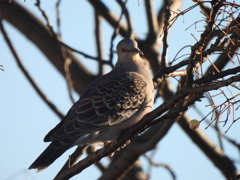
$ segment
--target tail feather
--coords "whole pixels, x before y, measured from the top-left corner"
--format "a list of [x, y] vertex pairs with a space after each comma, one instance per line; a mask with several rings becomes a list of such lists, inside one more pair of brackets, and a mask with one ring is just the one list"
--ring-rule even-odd
[[60, 143], [58, 142], [52, 142], [42, 153], [30, 166], [28, 169], [37, 169], [37, 172], [39, 172], [43, 170], [53, 163], [57, 158], [61, 156], [64, 152], [70, 148], [72, 146], [66, 145], [60, 145]]

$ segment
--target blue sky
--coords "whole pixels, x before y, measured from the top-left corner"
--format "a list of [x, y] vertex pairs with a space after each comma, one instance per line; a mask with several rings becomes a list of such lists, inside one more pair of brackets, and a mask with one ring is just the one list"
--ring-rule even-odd
[[[0, 132], [0, 141], [2, 142], [0, 168], [1, 170], [0, 179], [16, 180], [21, 179], [33, 179], [37, 180], [48, 179], [52, 179], [66, 160], [68, 156], [75, 148], [69, 150], [57, 160], [47, 169], [42, 172], [36, 174], [34, 170], [28, 171], [29, 166], [47, 146], [49, 144], [43, 142], [44, 136], [59, 122], [59, 118], [50, 110], [36, 93], [19, 69], [14, 59], [4, 41], [2, 35], [0, 35], [0, 51], [3, 57], [0, 61], [0, 65], [4, 66], [5, 71], [0, 73], [1, 80], [0, 107], [0, 117], [1, 121]], [[174, 125], [163, 140], [157, 146], [158, 150], [154, 157], [156, 162], [168, 164], [176, 174], [178, 180], [195, 179], [195, 180], [210, 179], [225, 180], [223, 176], [177, 125]], [[27, 39], [20, 34], [16, 29], [6, 22], [4, 22], [5, 27], [22, 61], [30, 73], [43, 91], [56, 106], [65, 114], [72, 104], [68, 96], [67, 85], [63, 77], [55, 69], [41, 52]], [[62, 38], [64, 42], [74, 48], [89, 54], [96, 54], [94, 42], [94, 27], [93, 23], [92, 9], [88, 2], [75, 0], [71, 2], [63, 1], [60, 7], [61, 15]], [[203, 29], [201, 24], [191, 28], [185, 31], [185, 29], [198, 20], [202, 19], [197, 7], [184, 17], [180, 17], [172, 29], [169, 38], [169, 61], [173, 58], [180, 48], [186, 45], [190, 45], [195, 42], [194, 38], [189, 34], [193, 33], [197, 38], [200, 33], [196, 31]], [[133, 17], [134, 30], [140, 37], [144, 38], [147, 32], [146, 19], [144, 16], [144, 2], [140, 0], [140, 6], [138, 6], [138, 0], [128, 2], [129, 11]], [[55, 5], [55, 1], [43, 1], [42, 7], [49, 17], [52, 26], [56, 31]], [[105, 59], [107, 59], [109, 54], [109, 47], [111, 35], [113, 31], [107, 23], [103, 21], [103, 35]], [[96, 179], [100, 176], [100, 172], [95, 166], [91, 166], [72, 179]], [[162, 168], [153, 168], [151, 180], [162, 179], [166, 180], [171, 179], [170, 174]], [[35, 1], [31, 0], [24, 1], [17, 0], [32, 12], [40, 19], [45, 22], [40, 13], [34, 5]], [[225, 153], [233, 159], [239, 161], [239, 152], [225, 141]], [[204, 129], [208, 124], [203, 122], [200, 129], [209, 136], [218, 146], [217, 135], [213, 133], [212, 128]], [[239, 121], [230, 130], [227, 135], [233, 138], [239, 136]], [[78, 56], [81, 60], [89, 68], [94, 71], [96, 65], [94, 61]], [[116, 15], [120, 15], [120, 10], [115, 1], [106, 1], [108, 6], [114, 9]], [[196, 106], [203, 112], [210, 111], [203, 106], [209, 103], [205, 100]], [[194, 4], [192, 1], [188, 0], [183, 5], [182, 10]], [[199, 118], [192, 109], [188, 114], [193, 118]], [[142, 157], [142, 162], [146, 171], [148, 167], [146, 160]], [[114, 43], [116, 44], [122, 37], [118, 36]], [[103, 159], [103, 163], [107, 164], [107, 159]], [[78, 95], [75, 94], [73, 98], [78, 99]], [[161, 99], [157, 104], [161, 104]], [[239, 113], [234, 115], [239, 117]], [[236, 164], [240, 170], [240, 166]], [[227, 126], [222, 129], [227, 129]]]

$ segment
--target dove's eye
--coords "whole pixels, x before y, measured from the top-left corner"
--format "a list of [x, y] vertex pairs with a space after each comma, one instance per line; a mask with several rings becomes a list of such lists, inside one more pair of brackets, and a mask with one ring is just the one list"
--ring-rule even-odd
[[122, 49], [122, 53], [123, 52], [125, 53], [134, 52], [133, 50], [128, 50]]

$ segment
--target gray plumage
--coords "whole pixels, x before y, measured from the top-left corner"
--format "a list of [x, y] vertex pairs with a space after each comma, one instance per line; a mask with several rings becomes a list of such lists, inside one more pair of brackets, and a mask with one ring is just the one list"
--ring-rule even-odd
[[121, 131], [131, 126], [136, 123], [147, 113], [151, 111], [154, 99], [153, 91], [154, 89], [153, 84], [148, 65], [140, 56], [141, 52], [137, 45], [137, 42], [131, 39], [123, 39], [118, 43], [117, 48], [118, 60], [113, 70], [92, 82], [83, 93], [79, 100], [74, 104], [65, 117], [60, 123], [45, 136], [44, 141], [52, 143], [47, 148], [35, 161], [28, 169], [37, 169], [40, 171], [46, 168], [52, 163], [68, 149], [75, 145], [83, 145], [88, 144], [101, 143], [112, 140], [116, 140], [119, 136]]

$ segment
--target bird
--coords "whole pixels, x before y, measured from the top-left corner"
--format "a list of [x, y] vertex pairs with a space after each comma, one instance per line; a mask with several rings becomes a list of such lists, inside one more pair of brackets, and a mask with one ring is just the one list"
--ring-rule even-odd
[[51, 142], [47, 148], [40, 155], [30, 166], [29, 169], [37, 169], [37, 172], [42, 171], [50, 165], [67, 150], [75, 145], [79, 146], [95, 144], [103, 144], [115, 140], [119, 137], [122, 130], [130, 127], [140, 121], [143, 116], [149, 112], [151, 112], [154, 100], [154, 87], [149, 67], [147, 62], [140, 57], [144, 53], [138, 48], [138, 44], [134, 39], [124, 38], [116, 46], [118, 59], [113, 69], [108, 73], [94, 80], [84, 91], [78, 100], [70, 109], [66, 115], [45, 137], [43, 142]]

